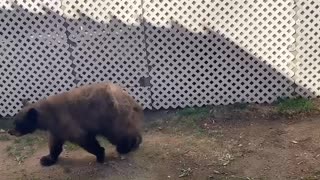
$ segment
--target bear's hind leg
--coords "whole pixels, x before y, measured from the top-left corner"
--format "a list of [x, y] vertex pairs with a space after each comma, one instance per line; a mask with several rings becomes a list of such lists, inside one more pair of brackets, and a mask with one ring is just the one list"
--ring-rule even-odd
[[100, 145], [95, 136], [91, 135], [87, 135], [84, 139], [85, 140], [79, 140], [81, 141], [77, 143], [81, 146], [81, 147], [90, 153], [96, 156], [96, 158], [97, 162], [102, 163], [104, 162], [105, 158], [105, 149], [102, 147]]
[[51, 134], [49, 136], [49, 147], [50, 151], [49, 155], [45, 156], [43, 156], [40, 160], [41, 165], [46, 166], [50, 166], [56, 163], [58, 159], [58, 158], [61, 153], [63, 149], [64, 140], [62, 140], [56, 137]]

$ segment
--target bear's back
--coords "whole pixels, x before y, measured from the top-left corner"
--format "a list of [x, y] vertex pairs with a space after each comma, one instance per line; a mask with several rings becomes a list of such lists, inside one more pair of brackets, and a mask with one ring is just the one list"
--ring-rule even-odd
[[119, 86], [109, 83], [97, 83], [99, 84], [86, 85], [67, 92], [52, 96], [39, 103], [45, 115], [44, 119], [50, 119], [58, 126], [73, 127], [73, 128], [77, 127], [99, 133], [109, 132], [121, 130], [125, 126], [133, 126], [129, 127], [135, 130], [139, 128], [143, 117], [142, 109], [138, 103]]

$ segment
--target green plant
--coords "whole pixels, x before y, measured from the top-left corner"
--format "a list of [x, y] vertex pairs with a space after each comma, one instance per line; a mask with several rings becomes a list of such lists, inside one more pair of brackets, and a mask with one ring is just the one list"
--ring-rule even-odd
[[277, 106], [278, 111], [281, 113], [286, 114], [292, 114], [296, 113], [309, 112], [313, 110], [314, 108], [314, 106], [311, 100], [302, 98], [296, 98], [294, 99], [288, 99], [280, 100]]
[[194, 108], [186, 108], [178, 111], [177, 114], [178, 116], [185, 117], [185, 116], [197, 118], [203, 118], [209, 116], [210, 112], [210, 109], [207, 107], [194, 107], [196, 108], [192, 107]]
[[191, 129], [197, 134], [203, 134], [204, 131], [205, 130], [200, 127], [201, 122], [206, 118], [210, 116], [210, 109], [207, 107], [199, 107], [194, 108], [186, 108], [178, 111], [177, 114], [177, 119], [175, 120], [176, 124], [177, 125], [181, 128], [184, 128]]
[[243, 110], [247, 108], [249, 104], [248, 103], [236, 102], [238, 103], [234, 103], [233, 106], [235, 108], [241, 110]]

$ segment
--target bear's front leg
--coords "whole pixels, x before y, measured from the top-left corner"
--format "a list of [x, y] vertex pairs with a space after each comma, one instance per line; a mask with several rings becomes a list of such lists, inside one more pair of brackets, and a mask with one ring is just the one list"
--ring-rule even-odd
[[61, 153], [63, 149], [64, 140], [62, 140], [58, 138], [51, 134], [49, 136], [49, 147], [50, 151], [49, 155], [45, 156], [43, 156], [40, 160], [41, 165], [46, 166], [50, 166], [56, 163], [58, 159], [58, 158]]

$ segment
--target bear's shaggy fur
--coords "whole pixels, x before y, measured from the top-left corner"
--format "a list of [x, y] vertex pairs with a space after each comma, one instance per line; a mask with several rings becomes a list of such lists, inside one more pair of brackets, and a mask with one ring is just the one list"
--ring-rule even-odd
[[116, 146], [117, 151], [121, 154], [125, 154], [138, 148], [142, 140], [141, 131], [141, 127], [143, 119], [143, 111], [140, 105], [120, 87], [114, 84], [108, 83], [100, 83], [79, 87], [67, 92], [52, 96], [32, 104], [27, 104], [15, 117], [15, 125], [14, 129], [9, 130], [9, 134], [19, 136], [31, 133], [38, 129], [49, 131], [49, 147], [50, 151], [49, 155], [41, 157], [40, 163], [45, 166], [49, 166], [55, 164], [59, 156], [62, 151], [63, 145], [67, 140], [78, 145], [96, 156], [97, 162], [104, 162], [105, 155], [104, 148], [102, 148], [96, 139], [97, 134], [106, 137], [112, 144]]

